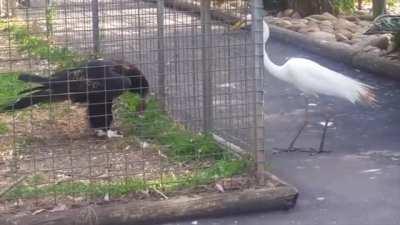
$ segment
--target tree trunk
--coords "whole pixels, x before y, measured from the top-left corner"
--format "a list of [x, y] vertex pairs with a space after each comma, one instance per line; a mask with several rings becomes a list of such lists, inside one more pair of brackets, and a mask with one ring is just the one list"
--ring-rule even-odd
[[332, 0], [286, 0], [288, 8], [294, 9], [294, 10], [298, 12], [303, 16], [307, 16], [313, 14], [319, 14], [325, 12], [335, 13], [335, 8], [332, 2]]
[[357, 6], [358, 10], [362, 10], [362, 0], [358, 0], [358, 8]]
[[373, 14], [374, 18], [380, 15], [385, 13], [386, 11], [386, 7], [387, 1], [385, 0], [373, 0]]

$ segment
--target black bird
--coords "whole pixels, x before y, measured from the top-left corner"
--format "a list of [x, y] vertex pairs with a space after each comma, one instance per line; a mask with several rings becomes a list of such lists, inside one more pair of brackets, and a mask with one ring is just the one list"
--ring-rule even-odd
[[30, 82], [39, 84], [39, 86], [24, 90], [20, 94], [29, 94], [4, 109], [9, 110], [22, 109], [38, 103], [49, 102], [58, 102], [68, 100], [77, 103], [87, 103], [87, 110], [90, 127], [95, 129], [96, 135], [101, 136], [114, 137], [121, 136], [116, 132], [109, 129], [113, 119], [112, 110], [113, 100], [122, 94], [123, 92], [128, 91], [139, 94], [141, 98], [140, 111], [143, 111], [145, 106], [145, 99], [149, 91], [149, 84], [142, 72], [134, 65], [121, 61], [98, 59], [88, 61], [78, 68], [63, 70], [55, 73], [48, 78], [40, 76], [28, 74], [20, 74], [19, 79], [25, 82]]

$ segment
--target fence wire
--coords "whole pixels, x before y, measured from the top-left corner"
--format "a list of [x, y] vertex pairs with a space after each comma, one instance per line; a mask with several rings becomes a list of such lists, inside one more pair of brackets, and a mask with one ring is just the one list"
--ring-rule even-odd
[[[33, 105], [22, 109], [14, 109], [0, 114], [1, 149], [0, 176], [1, 211], [9, 213], [21, 208], [32, 211], [40, 207], [59, 204], [70, 205], [87, 203], [100, 198], [107, 201], [127, 195], [139, 198], [149, 195], [148, 191], [166, 192], [194, 184], [204, 185], [209, 183], [208, 177], [213, 180], [230, 178], [246, 170], [246, 165], [228, 152], [244, 150], [254, 157], [250, 167], [265, 165], [263, 153], [262, 90], [261, 51], [261, 1], [257, 0], [250, 2], [242, 0], [210, 1], [190, 0], [49, 0], [22, 2], [15, 7], [4, 0], [2, 4], [0, 42], [1, 104], [6, 105], [21, 98], [20, 91], [46, 84], [51, 91], [44, 92], [46, 103], [33, 104], [39, 97], [32, 91], [23, 95]], [[130, 85], [111, 90], [107, 89], [109, 69], [126, 76], [137, 76], [122, 70], [132, 65], [142, 71], [149, 84], [150, 92], [146, 97], [147, 106], [142, 115], [138, 110], [140, 97], [122, 94], [118, 99], [107, 97], [109, 93], [131, 91], [140, 93]], [[114, 115], [112, 129], [120, 131], [124, 137], [116, 138], [96, 137], [87, 120], [97, 116], [102, 120], [110, 120], [109, 115]], [[48, 80], [40, 83], [20, 81], [18, 77], [21, 73], [35, 74]], [[253, 24], [252, 32], [237, 31], [232, 29], [234, 20]], [[83, 77], [81, 93], [73, 90], [75, 74]], [[112, 59], [112, 64], [98, 66], [90, 64], [95, 58]], [[66, 79], [54, 81], [52, 77], [58, 71], [64, 71]], [[96, 91], [103, 95], [104, 102], [90, 100]], [[97, 104], [100, 109], [99, 115], [91, 115], [88, 111]], [[93, 80], [107, 84], [99, 89], [90, 85]], [[105, 103], [113, 103], [112, 111], [106, 108]], [[97, 70], [98, 77], [92, 78], [90, 74]], [[61, 84], [63, 91], [54, 91]], [[256, 174], [249, 168], [249, 177]]]

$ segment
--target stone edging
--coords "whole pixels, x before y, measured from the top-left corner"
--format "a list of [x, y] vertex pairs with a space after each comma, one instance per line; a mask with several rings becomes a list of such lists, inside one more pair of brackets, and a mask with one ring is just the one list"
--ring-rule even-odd
[[312, 38], [299, 33], [272, 25], [270, 25], [271, 37], [313, 53], [316, 54], [327, 57], [336, 61], [344, 63], [353, 67], [379, 75], [388, 76], [396, 79], [400, 79], [400, 64], [382, 57], [380, 57], [375, 54], [363, 52], [350, 47], [347, 45], [335, 42], [331, 42], [311, 39]]

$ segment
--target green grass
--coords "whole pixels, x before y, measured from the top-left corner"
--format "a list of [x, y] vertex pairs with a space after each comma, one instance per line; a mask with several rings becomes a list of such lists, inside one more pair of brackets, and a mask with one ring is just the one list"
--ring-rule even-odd
[[0, 122], [0, 135], [6, 134], [9, 130], [8, 126], [6, 126], [8, 125], [2, 122]]
[[104, 181], [92, 182], [76, 181], [45, 185], [41, 185], [43, 178], [39, 176], [32, 176], [28, 181], [23, 184], [18, 186], [6, 194], [3, 199], [7, 200], [41, 198], [51, 196], [55, 194], [59, 196], [74, 196], [76, 197], [81, 196], [104, 197], [107, 193], [111, 197], [122, 197], [134, 192], [149, 190], [155, 188], [168, 194], [174, 191], [208, 184], [219, 178], [226, 177], [230, 177], [237, 174], [241, 174], [248, 166], [248, 162], [240, 160], [231, 160], [227, 161], [220, 161], [209, 168], [202, 170], [197, 173], [193, 173], [188, 175], [176, 176], [164, 176], [163, 179], [145, 181], [142, 179], [129, 179], [125, 180], [108, 182]]
[[18, 77], [19, 73], [15, 72], [10, 72], [8, 73], [0, 73], [0, 106], [4, 106], [17, 99], [18, 97], [18, 93], [23, 90], [29, 86], [28, 84], [22, 81], [18, 80]]
[[156, 100], [150, 98], [143, 116], [139, 117], [136, 112], [139, 104], [139, 97], [131, 93], [127, 93], [121, 96], [121, 100], [120, 109], [121, 117], [126, 128], [134, 135], [148, 139], [158, 144], [166, 147], [167, 155], [178, 161], [195, 160], [210, 159], [219, 160], [230, 156], [228, 155], [226, 150], [220, 147], [215, 141], [211, 135], [205, 134], [194, 134], [170, 119], [166, 114], [162, 112]]

